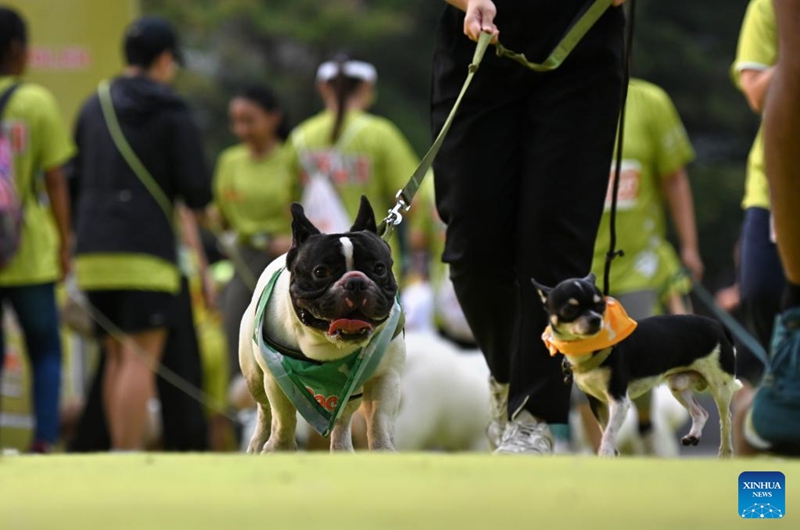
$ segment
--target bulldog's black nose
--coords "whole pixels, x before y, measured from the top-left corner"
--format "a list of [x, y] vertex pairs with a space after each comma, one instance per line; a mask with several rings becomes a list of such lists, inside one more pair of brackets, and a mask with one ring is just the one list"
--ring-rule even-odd
[[354, 276], [347, 279], [344, 284], [344, 289], [347, 291], [351, 291], [355, 292], [367, 290], [367, 283], [365, 278], [358, 276]]

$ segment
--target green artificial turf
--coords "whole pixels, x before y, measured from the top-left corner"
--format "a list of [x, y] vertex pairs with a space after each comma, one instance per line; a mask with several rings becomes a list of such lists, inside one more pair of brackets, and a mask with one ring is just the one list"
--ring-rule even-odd
[[[209, 528], [309, 529], [360, 528], [420, 530], [424, 528], [483, 529], [656, 529], [800, 528], [800, 462], [764, 459], [720, 461], [712, 459], [655, 460], [623, 458], [612, 460], [584, 457], [531, 458], [478, 455], [396, 454], [362, 454], [350, 455], [306, 454], [257, 456], [145, 454], [0, 458], [0, 530], [54, 529], [134, 529], [197, 530]], [[779, 470], [786, 475], [787, 511], [783, 521], [744, 521], [737, 516], [737, 477], [745, 470]]]

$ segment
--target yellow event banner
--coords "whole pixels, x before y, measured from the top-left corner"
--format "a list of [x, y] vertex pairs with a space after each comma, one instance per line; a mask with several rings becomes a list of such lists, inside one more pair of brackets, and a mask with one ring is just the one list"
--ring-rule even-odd
[[29, 36], [29, 64], [25, 79], [43, 85], [55, 94], [66, 123], [71, 130], [76, 115], [86, 97], [95, 89], [100, 81], [119, 72], [123, 65], [122, 38], [125, 27], [139, 14], [139, 0], [4, 0], [2, 3], [18, 10], [27, 21]]
[[[96, 89], [99, 82], [120, 72], [123, 66], [122, 39], [125, 27], [139, 14], [139, 0], [2, 0], [2, 4], [13, 8], [20, 12], [27, 24], [29, 41], [29, 60], [25, 80], [45, 86], [55, 95], [65, 123], [71, 131], [77, 114], [85, 99]], [[31, 439], [33, 425], [30, 367], [19, 325], [6, 310], [2, 323], [6, 339], [6, 356], [0, 384], [0, 442], [3, 447], [27, 450]], [[90, 347], [64, 326], [62, 332], [63, 362], [62, 389], [62, 408], [67, 411], [80, 401], [83, 388], [81, 382], [87, 373], [85, 362]], [[66, 298], [61, 288], [58, 296], [62, 306]]]

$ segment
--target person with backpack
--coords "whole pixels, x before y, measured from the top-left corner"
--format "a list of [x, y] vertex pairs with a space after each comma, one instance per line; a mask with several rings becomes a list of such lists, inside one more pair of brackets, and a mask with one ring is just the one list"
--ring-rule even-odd
[[[22, 329], [33, 373], [33, 400], [36, 425], [31, 451], [39, 453], [49, 452], [58, 439], [59, 401], [61, 386], [61, 339], [59, 333], [55, 286], [69, 271], [72, 236], [70, 229], [69, 196], [62, 167], [72, 156], [74, 148], [53, 95], [43, 87], [20, 80], [27, 63], [27, 26], [17, 11], [0, 5], [0, 183], [0, 302], [13, 308]], [[5, 336], [0, 328], [0, 377], [5, 357]]]
[[200, 216], [211, 200], [211, 177], [204, 160], [201, 138], [186, 103], [169, 88], [176, 75], [180, 58], [176, 32], [166, 20], [156, 17], [141, 17], [128, 27], [124, 40], [126, 67], [122, 75], [101, 86], [82, 108], [76, 127], [78, 154], [73, 163], [77, 205], [76, 268], [79, 287], [87, 293], [105, 352], [102, 395], [113, 450], [136, 450], [141, 448], [149, 398], [155, 394], [155, 368], [161, 360], [168, 331], [180, 316], [181, 306], [176, 295], [181, 291], [174, 209], [178, 200]]
[[[70, 271], [71, 231], [68, 190], [62, 167], [73, 155], [74, 149], [54, 97], [48, 90], [35, 84], [21, 81], [27, 62], [27, 24], [16, 11], [0, 5], [0, 313], [6, 302], [12, 307], [22, 328], [27, 352], [32, 365], [33, 399], [36, 424], [31, 452], [50, 452], [58, 437], [62, 353], [54, 285]], [[5, 337], [0, 327], [0, 377], [5, 357]]]

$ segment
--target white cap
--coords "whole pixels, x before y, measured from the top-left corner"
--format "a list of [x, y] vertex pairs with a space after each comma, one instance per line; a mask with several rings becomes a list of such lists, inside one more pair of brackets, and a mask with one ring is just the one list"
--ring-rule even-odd
[[[340, 64], [345, 76], [352, 78], [359, 79], [366, 82], [374, 83], [377, 78], [377, 73], [375, 67], [371, 64], [366, 62], [353, 60], [349, 60]], [[332, 61], [328, 61], [321, 64], [318, 68], [316, 78], [318, 82], [326, 82], [335, 78], [339, 72], [339, 63]]]

